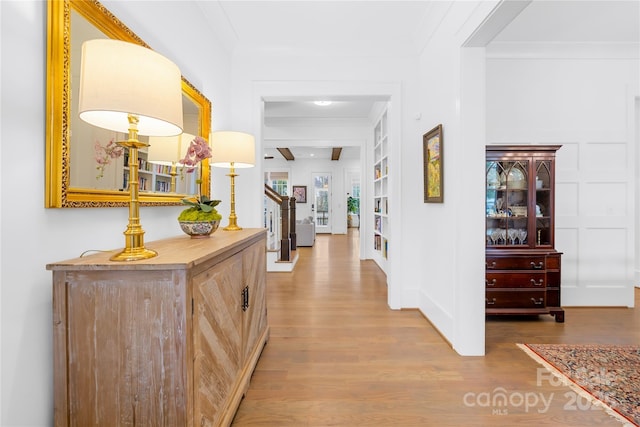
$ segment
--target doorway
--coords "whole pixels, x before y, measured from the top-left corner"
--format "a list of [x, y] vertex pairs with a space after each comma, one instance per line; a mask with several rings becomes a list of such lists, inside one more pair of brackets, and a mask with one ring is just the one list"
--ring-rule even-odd
[[312, 177], [313, 183], [313, 203], [312, 208], [316, 226], [316, 233], [332, 233], [331, 202], [331, 173], [313, 173]]

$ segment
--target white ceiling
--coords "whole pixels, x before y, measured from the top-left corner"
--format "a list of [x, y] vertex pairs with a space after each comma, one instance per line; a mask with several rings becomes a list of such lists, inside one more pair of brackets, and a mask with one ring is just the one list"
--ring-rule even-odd
[[[311, 0], [269, 1], [236, 1], [200, 2], [204, 14], [211, 18], [224, 44], [230, 49], [292, 54], [303, 51], [305, 55], [411, 56], [420, 54], [421, 45], [418, 40], [424, 33], [423, 23], [429, 22], [429, 14], [449, 3], [443, 0], [425, 1], [418, 0], [410, 1], [315, 1]], [[529, 3], [492, 41], [497, 43], [514, 42], [612, 42], [640, 43], [640, 0], [532, 0], [509, 0]], [[312, 104], [310, 99], [289, 99], [265, 102], [265, 120], [293, 118], [367, 118], [376, 99], [370, 98], [336, 100], [331, 107], [318, 107]], [[329, 147], [324, 150], [298, 148], [300, 157], [309, 156], [312, 150], [316, 156], [331, 156]]]
[[[337, 1], [317, 0], [252, 1], [238, 0], [200, 1], [199, 5], [228, 49], [245, 49], [276, 53], [291, 53], [370, 56], [399, 56], [420, 54], [425, 31], [424, 26], [434, 14], [439, 13], [450, 4], [468, 0], [341, 0]], [[496, 37], [494, 41], [587, 42], [638, 42], [640, 38], [640, 0], [502, 0], [506, 3], [526, 4], [524, 10]]]
[[430, 7], [430, 1], [344, 1], [316, 1], [310, 0], [276, 1], [232, 1], [204, 2], [205, 14], [209, 8], [220, 8], [225, 19], [216, 19], [216, 32], [222, 32], [226, 43], [233, 48], [257, 49], [269, 52], [290, 53], [303, 52], [306, 56], [311, 52], [316, 54], [349, 55], [356, 53], [360, 55], [416, 55], [418, 47], [414, 43], [416, 32]]
[[506, 27], [493, 41], [498, 42], [610, 42], [635, 43], [640, 42], [640, 0], [567, 0], [563, 1], [535, 0]]

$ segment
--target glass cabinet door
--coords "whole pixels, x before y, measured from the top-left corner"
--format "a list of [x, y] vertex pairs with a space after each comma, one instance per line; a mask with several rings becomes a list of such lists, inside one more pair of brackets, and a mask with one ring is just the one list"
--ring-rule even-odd
[[496, 161], [488, 160], [486, 164], [486, 245], [492, 247], [501, 247], [510, 246], [521, 247], [529, 244], [529, 187], [529, 161], [525, 160], [509, 161]]
[[536, 178], [535, 185], [535, 215], [536, 219], [535, 224], [535, 240], [536, 246], [547, 246], [551, 245], [551, 229], [552, 227], [551, 206], [552, 201], [551, 196], [551, 162], [547, 160], [537, 160], [535, 163]]

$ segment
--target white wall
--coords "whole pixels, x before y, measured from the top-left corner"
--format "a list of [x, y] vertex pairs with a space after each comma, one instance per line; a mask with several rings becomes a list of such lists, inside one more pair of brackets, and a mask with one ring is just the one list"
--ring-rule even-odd
[[[411, 242], [412, 250], [403, 252], [403, 269], [405, 278], [413, 278], [414, 291], [406, 294], [451, 343], [456, 351], [464, 355], [483, 355], [484, 351], [484, 228], [482, 213], [484, 208], [483, 189], [484, 174], [483, 101], [483, 50], [462, 48], [463, 44], [492, 9], [494, 2], [435, 2], [430, 15], [434, 31], [428, 38], [420, 58], [420, 128], [413, 132], [403, 154], [403, 183], [423, 183], [422, 135], [439, 124], [443, 124], [444, 190], [444, 204], [423, 204], [423, 185], [413, 185], [411, 195], [403, 198], [403, 219], [409, 226], [404, 229], [405, 241]], [[402, 189], [409, 190], [409, 184]]]
[[[1, 150], [0, 178], [1, 192], [0, 221], [2, 233], [0, 237], [1, 256], [0, 260], [1, 348], [1, 406], [0, 426], [51, 426], [53, 414], [52, 377], [52, 324], [51, 273], [45, 269], [45, 264], [75, 257], [89, 249], [116, 249], [124, 246], [123, 232], [127, 224], [128, 212], [127, 208], [89, 209], [44, 209], [45, 92], [46, 88], [46, 1], [0, 1], [1, 83]], [[214, 128], [230, 125], [230, 58], [219, 46], [214, 34], [208, 29], [194, 3], [172, 2], [128, 2], [107, 1], [103, 3], [152, 47], [171, 58], [194, 85], [213, 102]], [[141, 208], [141, 222], [146, 233], [145, 240], [150, 241], [180, 233], [176, 219], [181, 207]]]
[[562, 252], [562, 305], [567, 306], [633, 306], [635, 248], [636, 188], [634, 184], [637, 165], [634, 112], [635, 97], [640, 96], [638, 47], [613, 45], [556, 45], [531, 45], [495, 44], [489, 46], [487, 64], [487, 139], [488, 143], [563, 144], [557, 155], [556, 174], [556, 248]]

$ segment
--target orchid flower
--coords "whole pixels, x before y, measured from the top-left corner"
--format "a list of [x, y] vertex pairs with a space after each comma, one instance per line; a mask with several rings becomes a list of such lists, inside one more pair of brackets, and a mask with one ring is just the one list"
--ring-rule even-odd
[[105, 167], [111, 163], [112, 159], [116, 159], [123, 155], [124, 151], [124, 148], [116, 143], [111, 139], [106, 146], [102, 146], [97, 139], [94, 145], [95, 159], [97, 165], [96, 168], [99, 172], [95, 179], [101, 179], [104, 175], [104, 171]]
[[182, 164], [187, 168], [186, 173], [192, 173], [196, 168], [197, 164], [203, 160], [211, 157], [212, 153], [211, 148], [206, 140], [200, 136], [196, 136], [194, 140], [190, 144], [186, 154], [184, 158], [178, 162]]

